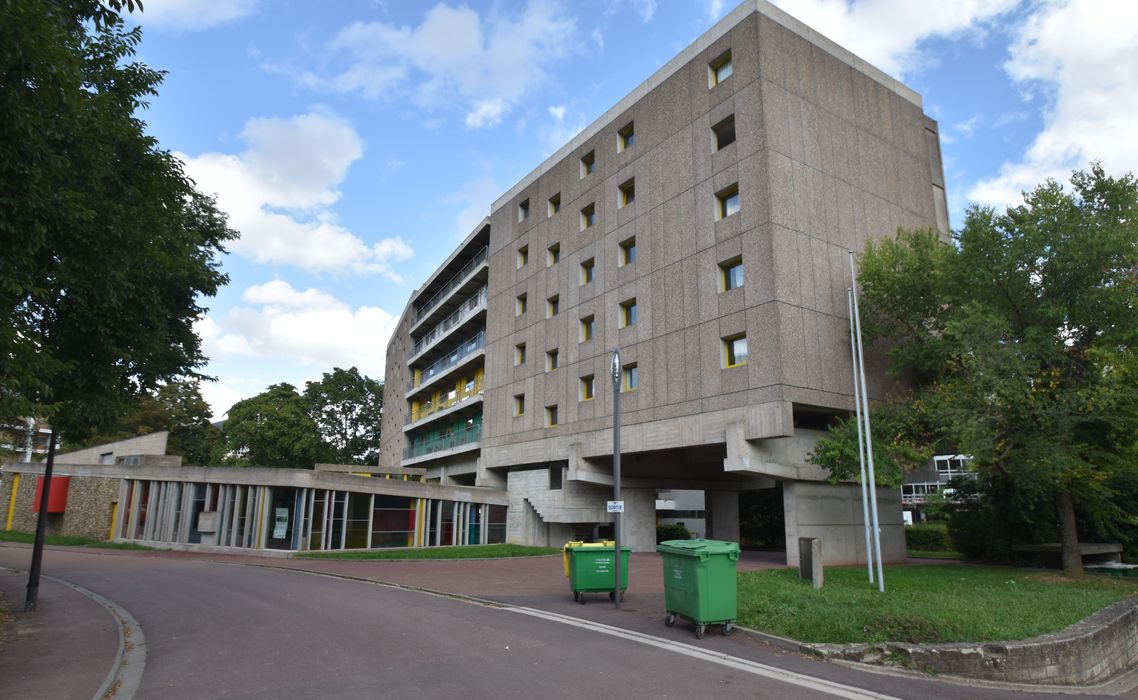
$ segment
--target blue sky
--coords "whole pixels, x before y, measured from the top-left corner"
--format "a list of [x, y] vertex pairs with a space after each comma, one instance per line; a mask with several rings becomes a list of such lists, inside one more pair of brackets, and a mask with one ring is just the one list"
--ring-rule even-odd
[[[340, 365], [382, 379], [384, 348], [407, 298], [484, 215], [497, 197], [731, 10], [732, 0], [542, 0], [439, 2], [366, 0], [319, 3], [301, 0], [146, 0], [139, 59], [169, 74], [143, 117], [164, 148], [178, 153], [201, 190], [215, 195], [243, 237], [232, 245], [224, 265], [231, 278], [198, 325], [216, 382], [202, 386], [218, 418], [235, 402], [282, 381], [299, 386]], [[952, 224], [958, 225], [969, 202], [1003, 205], [1048, 176], [1060, 179], [1096, 158], [1114, 175], [1138, 168], [1138, 2], [1099, 0], [1077, 2], [996, 0], [779, 0], [775, 4], [922, 93], [926, 112], [940, 123]]]

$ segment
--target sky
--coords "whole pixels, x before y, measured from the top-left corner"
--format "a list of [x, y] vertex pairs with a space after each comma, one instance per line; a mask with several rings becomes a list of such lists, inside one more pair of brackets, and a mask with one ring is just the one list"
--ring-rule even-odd
[[[383, 379], [385, 346], [410, 295], [489, 211], [492, 202], [729, 12], [733, 0], [525, 0], [417, 2], [413, 0], [209, 0], [143, 0], [145, 10], [129, 18], [144, 30], [136, 59], [168, 73], [142, 117], [161, 146], [179, 155], [200, 190], [214, 196], [242, 237], [229, 245], [223, 269], [231, 278], [196, 325], [210, 363], [202, 371], [218, 381], [203, 383], [203, 394], [220, 420], [232, 404], [283, 381], [300, 388], [336, 367], [354, 367], [376, 379]], [[926, 114], [939, 121], [951, 224], [959, 227], [968, 205], [1006, 206], [1049, 176], [1061, 181], [1096, 159], [1113, 176], [1138, 170], [1138, 4], [1127, 0], [941, 0], [776, 0], [776, 5], [922, 94]]]

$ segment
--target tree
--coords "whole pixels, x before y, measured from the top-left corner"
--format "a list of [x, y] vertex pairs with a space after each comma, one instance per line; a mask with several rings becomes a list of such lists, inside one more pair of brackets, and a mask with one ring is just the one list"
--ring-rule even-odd
[[378, 464], [381, 416], [383, 405], [383, 383], [360, 374], [356, 367], [346, 370], [337, 367], [330, 373], [324, 373], [320, 381], [306, 383], [304, 397], [309, 406], [309, 412], [326, 447], [323, 457], [333, 462], [347, 464]]
[[1078, 548], [1077, 509], [1110, 528], [1133, 520], [1131, 504], [1121, 503], [1111, 485], [1136, 468], [1132, 456], [1138, 419], [1138, 185], [1132, 175], [1111, 179], [1096, 163], [1090, 170], [1073, 173], [1069, 190], [1050, 180], [1025, 195], [1024, 203], [1000, 213], [988, 207], [971, 207], [952, 245], [944, 245], [932, 231], [900, 231], [896, 239], [869, 245], [861, 258], [863, 312], [870, 334], [890, 338], [893, 371], [909, 373], [919, 385], [919, 399], [932, 424], [963, 453], [974, 456], [973, 467], [1013, 485], [1023, 503], [1049, 502], [1060, 528], [1064, 573], [1077, 576], [1083, 572]]
[[271, 386], [259, 395], [240, 401], [230, 408], [214, 447], [212, 463], [241, 467], [273, 467], [311, 469], [321, 454], [323, 448], [317, 427], [308, 412], [308, 404], [291, 384], [281, 383]]
[[[236, 236], [212, 200], [197, 193], [178, 161], [148, 134], [137, 112], [155, 92], [163, 74], [130, 60], [142, 36], [138, 28], [126, 31], [118, 11], [141, 4], [128, 0], [13, 0], [0, 3], [0, 156], [0, 239], [5, 242], [0, 261], [0, 418], [38, 416], [71, 435], [85, 436], [112, 420], [129, 400], [173, 377], [192, 375], [205, 362], [192, 323], [205, 310], [198, 303], [228, 281], [218, 268], [224, 242]], [[25, 608], [35, 610], [44, 525], [40, 518]], [[50, 441], [42, 497], [47, 501], [55, 446], [54, 431]]]
[[[76, 444], [79, 448], [121, 440], [165, 430], [170, 433], [167, 450], [170, 454], [182, 456], [185, 463], [195, 465], [209, 465], [213, 443], [219, 431], [210, 422], [211, 410], [200, 391], [200, 380], [184, 379], [165, 383], [156, 390], [137, 397], [128, 411], [116, 420], [110, 428], [101, 431]], [[64, 440], [71, 443], [70, 436], [64, 435]]]

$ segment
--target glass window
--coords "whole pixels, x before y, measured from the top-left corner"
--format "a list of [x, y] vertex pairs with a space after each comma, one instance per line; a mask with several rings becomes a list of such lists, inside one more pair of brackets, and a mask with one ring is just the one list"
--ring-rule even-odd
[[529, 215], [530, 209], [529, 199], [527, 198], [518, 204], [518, 222], [521, 222], [527, 219]]
[[580, 177], [582, 179], [591, 174], [595, 171], [595, 152], [591, 150], [581, 157], [580, 162]]
[[594, 225], [596, 220], [595, 215], [595, 204], [591, 203], [580, 210], [580, 229], [583, 231], [590, 228]]
[[723, 339], [726, 357], [726, 367], [733, 367], [747, 364], [748, 360], [748, 356], [747, 339], [745, 334], [734, 335]]
[[593, 281], [595, 273], [595, 258], [589, 258], [581, 263], [580, 268], [580, 284], [583, 285], [587, 284]]
[[551, 371], [557, 369], [559, 365], [559, 349], [553, 349], [546, 352], [546, 370]]
[[520, 365], [524, 363], [526, 359], [526, 343], [520, 343], [515, 346], [515, 365]]
[[730, 49], [709, 63], [709, 88], [717, 86], [733, 74], [733, 68], [731, 52]]
[[558, 425], [558, 409], [557, 405], [546, 406], [546, 425], [549, 427], [554, 427]]
[[620, 315], [621, 323], [621, 327], [626, 327], [635, 324], [637, 317], [637, 300], [634, 298], [621, 303], [621, 311]]
[[619, 262], [620, 266], [628, 265], [635, 262], [637, 254], [636, 241], [635, 237], [632, 237], [619, 244], [620, 249]]
[[559, 192], [548, 199], [548, 206], [547, 213], [549, 217], [551, 217], [560, 211], [561, 203], [561, 197]]
[[593, 339], [595, 332], [595, 322], [593, 314], [582, 318], [580, 323], [581, 327], [580, 338], [581, 336], [581, 342], [587, 342]]
[[559, 295], [553, 295], [547, 299], [547, 317], [551, 318], [559, 314]]
[[560, 252], [561, 248], [559, 243], [553, 243], [548, 249], [547, 265], [551, 266], [560, 261]]
[[517, 268], [520, 269], [528, 264], [528, 245], [523, 245], [517, 249]]
[[521, 316], [525, 314], [527, 309], [527, 293], [522, 293], [516, 297], [516, 316]]
[[742, 287], [744, 283], [744, 272], [741, 257], [737, 257], [720, 264], [721, 276], [721, 290], [726, 291]]
[[635, 179], [633, 177], [619, 186], [618, 203], [618, 208], [622, 208], [632, 204], [635, 200]]
[[581, 401], [593, 400], [595, 394], [595, 380], [594, 375], [588, 375], [580, 378], [580, 391]]
[[622, 371], [622, 391], [628, 391], [636, 390], [638, 386], [638, 367], [636, 363], [631, 363], [623, 366]]
[[732, 143], [736, 140], [735, 117], [733, 114], [712, 127], [713, 137], [713, 145], [715, 151], [721, 150]]
[[739, 198], [739, 191], [737, 183], [722, 190], [716, 194], [716, 216], [717, 220], [723, 219], [738, 212], [740, 207]]
[[617, 147], [617, 151], [621, 152], [635, 144], [635, 131], [634, 122], [630, 122], [617, 132], [618, 138]]
[[521, 416], [525, 414], [525, 398], [524, 394], [514, 395], [514, 416]]

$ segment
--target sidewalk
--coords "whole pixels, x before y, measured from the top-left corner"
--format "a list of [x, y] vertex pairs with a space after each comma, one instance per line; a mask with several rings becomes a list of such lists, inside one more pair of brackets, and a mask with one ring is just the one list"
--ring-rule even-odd
[[41, 579], [37, 610], [33, 613], [22, 612], [26, 595], [27, 573], [0, 568], [0, 592], [6, 600], [13, 620], [5, 629], [6, 635], [0, 647], [0, 686], [4, 697], [39, 697], [63, 700], [89, 700], [98, 690], [118, 657], [119, 632], [115, 621], [109, 613], [97, 603], [70, 588], [46, 579]]

